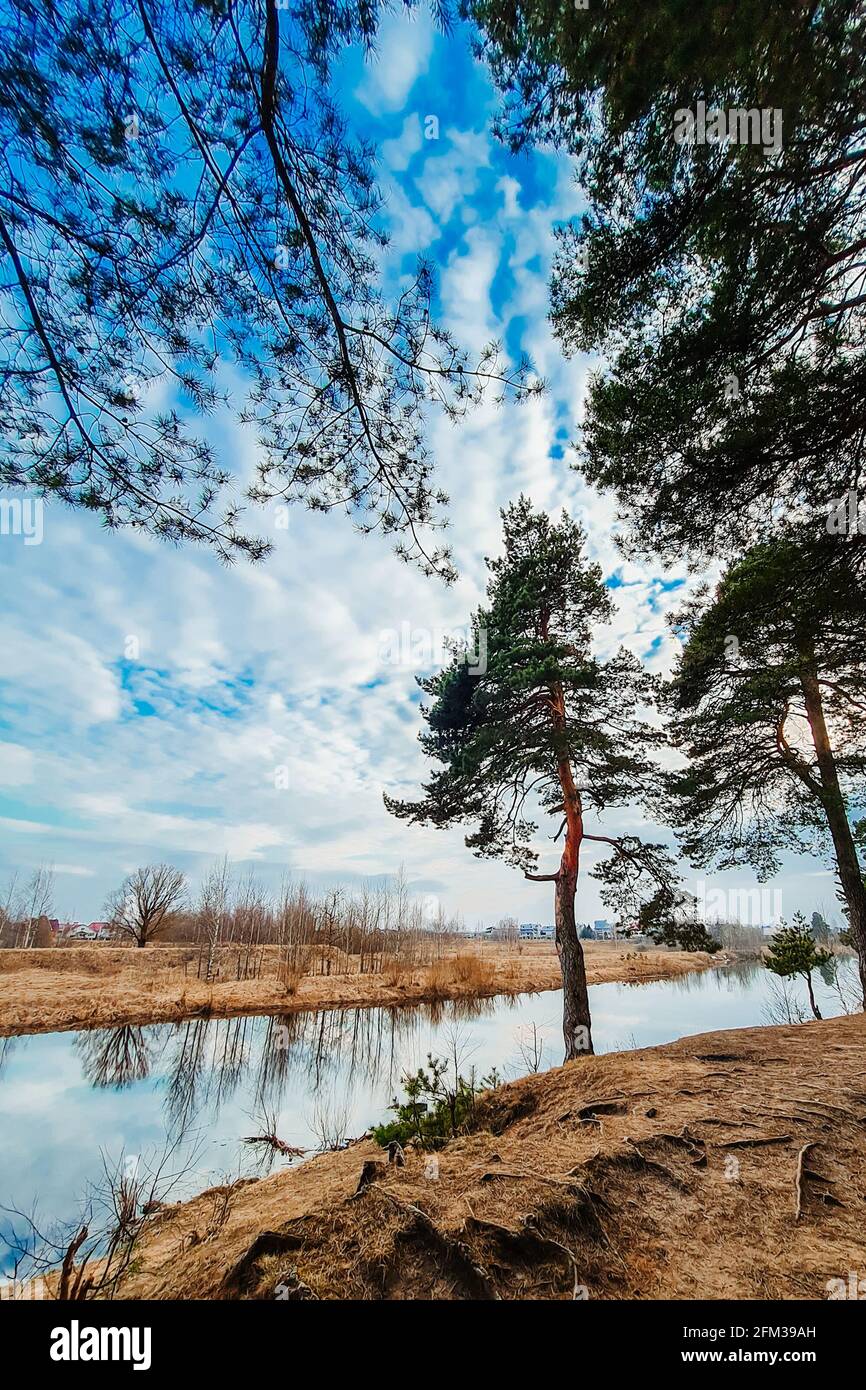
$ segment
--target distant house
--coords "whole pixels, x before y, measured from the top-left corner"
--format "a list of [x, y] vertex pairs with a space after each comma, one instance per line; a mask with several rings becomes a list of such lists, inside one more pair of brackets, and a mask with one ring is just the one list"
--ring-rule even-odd
[[52, 922], [55, 937], [72, 940], [107, 940], [110, 934], [108, 922], [92, 922], [88, 924], [82, 924], [78, 922], [58, 922], [55, 928]]
[[621, 923], [617, 933], [621, 936], [633, 940], [639, 937], [643, 939], [644, 933], [642, 932], [640, 922], [636, 919]]
[[540, 924], [525, 923], [519, 925], [519, 939], [526, 940], [538, 939], [541, 929]]

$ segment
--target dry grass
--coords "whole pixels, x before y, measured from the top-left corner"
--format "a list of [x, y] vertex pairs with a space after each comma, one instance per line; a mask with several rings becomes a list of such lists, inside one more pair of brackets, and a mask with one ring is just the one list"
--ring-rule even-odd
[[463, 952], [434, 962], [427, 968], [426, 979], [431, 998], [448, 998], [455, 986], [461, 986], [461, 993], [482, 997], [492, 992], [497, 978], [496, 962], [473, 952]]
[[389, 955], [384, 955], [381, 961], [381, 977], [384, 983], [390, 988], [404, 988], [411, 979], [413, 971], [407, 964], [398, 957]]
[[[209, 1193], [165, 1212], [141, 1245], [141, 1266], [120, 1292], [130, 1297], [271, 1298], [280, 1282], [298, 1299], [570, 1299], [584, 1290], [591, 1299], [818, 1299], [827, 1297], [827, 1282], [863, 1265], [862, 1213], [866, 1202], [866, 1018], [862, 1014], [792, 1027], [736, 1030], [687, 1038], [669, 1046], [582, 1060], [492, 1092], [480, 1109], [481, 1128], [439, 1151], [439, 1181], [424, 1180], [425, 1155], [409, 1150], [405, 1167], [387, 1166], [383, 1152], [367, 1141], [239, 1189], [217, 1241], [190, 1246], [191, 1234], [206, 1229], [213, 1202]], [[356, 1196], [361, 1165], [378, 1161], [371, 1182]], [[800, 1215], [795, 1180], [802, 1175]]]
[[[441, 955], [424, 965], [393, 954], [380, 958], [378, 971], [360, 970], [358, 960], [334, 948], [292, 950], [268, 945], [258, 948], [258, 975], [244, 978], [244, 948], [222, 947], [216, 956], [219, 972], [211, 982], [197, 976], [198, 947], [155, 944], [143, 949], [99, 945], [0, 951], [0, 1035], [163, 1021], [199, 1015], [218, 1016], [420, 1002], [446, 998], [468, 998], [556, 989], [560, 984], [559, 963], [553, 943], [525, 943], [519, 947], [485, 942], [472, 948], [441, 945]], [[704, 955], [655, 950], [636, 955], [612, 943], [585, 943], [589, 983], [659, 979], [722, 963]]]

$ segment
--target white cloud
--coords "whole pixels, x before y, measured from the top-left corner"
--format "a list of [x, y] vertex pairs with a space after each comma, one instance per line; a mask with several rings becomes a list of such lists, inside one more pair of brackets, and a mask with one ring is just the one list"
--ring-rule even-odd
[[29, 749], [11, 743], [0, 743], [0, 785], [9, 788], [27, 785], [33, 781], [34, 756]]
[[432, 20], [426, 10], [416, 10], [413, 15], [400, 14], [388, 15], [380, 26], [374, 53], [369, 60], [363, 80], [354, 94], [370, 111], [378, 113], [398, 110], [404, 105], [418, 77], [426, 67], [432, 51], [434, 35]]
[[379, 151], [380, 163], [392, 171], [401, 171], [406, 169], [413, 155], [421, 149], [423, 139], [421, 118], [417, 112], [412, 112], [405, 118], [400, 135], [393, 139], [382, 142]]
[[455, 215], [464, 220], [473, 220], [477, 214], [473, 204], [473, 195], [477, 192], [482, 172], [490, 165], [489, 136], [485, 133], [447, 128], [440, 136], [439, 142], [429, 142], [429, 152], [416, 183], [426, 204], [441, 223]]
[[111, 671], [104, 655], [94, 648], [92, 642], [56, 624], [53, 613], [45, 623], [46, 612], [42, 612], [31, 626], [8, 622], [4, 627], [4, 658], [2, 679], [14, 687], [18, 698], [26, 698], [32, 706], [51, 710], [59, 704], [64, 705], [72, 722], [80, 728], [118, 719], [121, 707], [120, 690], [116, 675]]

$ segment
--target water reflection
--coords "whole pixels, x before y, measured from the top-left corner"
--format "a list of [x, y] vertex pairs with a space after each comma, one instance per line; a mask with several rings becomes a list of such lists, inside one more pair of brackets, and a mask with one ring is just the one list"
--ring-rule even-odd
[[122, 1090], [157, 1074], [163, 1086], [166, 1131], [172, 1138], [184, 1133], [204, 1113], [214, 1116], [242, 1089], [256, 1111], [269, 1111], [278, 1106], [290, 1088], [313, 1095], [331, 1090], [337, 1081], [346, 1089], [397, 1088], [408, 1056], [416, 1054], [418, 1037], [449, 1024], [456, 1027], [505, 1011], [519, 1012], [520, 1000], [462, 1000], [431, 1003], [409, 1008], [360, 1009], [219, 1020], [196, 1019], [170, 1025], [130, 1026], [72, 1034], [72, 1048], [80, 1063], [82, 1076], [92, 1087]]
[[[384, 1116], [404, 1071], [416, 1069], [430, 1052], [440, 1056], [457, 1044], [464, 1060], [460, 1068], [483, 1075], [495, 1066], [506, 1078], [562, 1062], [560, 991], [536, 995], [388, 1008], [207, 1020], [0, 1040], [0, 1204], [29, 1211], [36, 1196], [45, 1215], [67, 1216], [106, 1156], [159, 1154], [169, 1142], [177, 1145], [178, 1162], [195, 1155], [186, 1186], [189, 1192], [254, 1171], [259, 1158], [243, 1140], [262, 1130], [261, 1117], [284, 1144], [307, 1150], [319, 1147], [323, 1137], [356, 1136]], [[764, 1023], [772, 976], [753, 962], [650, 984], [609, 984], [590, 987], [596, 1050], [661, 1043], [688, 1034]], [[816, 994], [825, 1017], [842, 1011], [839, 992], [816, 978]], [[0, 1265], [2, 1269], [3, 1226], [0, 1218]], [[294, 1160], [277, 1153], [279, 1165]]]
[[72, 1045], [81, 1062], [83, 1076], [93, 1087], [113, 1087], [121, 1089], [148, 1077], [151, 1065], [146, 1029], [133, 1026], [123, 1026], [112, 1030], [99, 1030], [74, 1035]]

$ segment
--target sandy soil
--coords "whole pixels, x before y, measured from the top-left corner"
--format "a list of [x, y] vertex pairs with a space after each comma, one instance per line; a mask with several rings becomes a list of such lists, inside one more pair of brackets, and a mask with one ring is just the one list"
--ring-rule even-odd
[[[268, 1178], [215, 1190], [156, 1214], [142, 1246], [140, 1266], [119, 1292], [143, 1298], [536, 1299], [595, 1299], [827, 1299], [829, 1282], [866, 1267], [863, 1226], [866, 1197], [866, 1016], [860, 1015], [796, 1026], [735, 1030], [691, 1037], [670, 1045], [582, 1060], [494, 1091], [483, 1105], [477, 1130], [439, 1152], [439, 1179], [425, 1179], [425, 1155], [409, 1150], [405, 1167], [385, 1164], [383, 1151], [367, 1140]], [[379, 1163], [359, 1194], [359, 1176], [366, 1161]], [[228, 1194], [228, 1218], [215, 1228], [214, 1217]]]
[[[195, 978], [195, 949], [156, 945], [140, 950], [98, 945], [0, 952], [0, 1036], [175, 1020], [198, 1016], [223, 1016], [379, 1005], [398, 1005], [444, 998], [481, 997], [548, 990], [560, 987], [558, 959], [553, 943], [525, 943], [517, 948], [484, 943], [475, 977], [462, 980], [445, 963], [379, 974], [335, 973], [304, 976], [295, 992], [289, 995], [272, 972], [253, 980], [230, 979], [212, 984]], [[725, 962], [721, 956], [651, 949], [639, 954], [617, 943], [585, 943], [589, 983], [660, 980]], [[354, 962], [342, 960], [334, 965], [343, 971]]]

